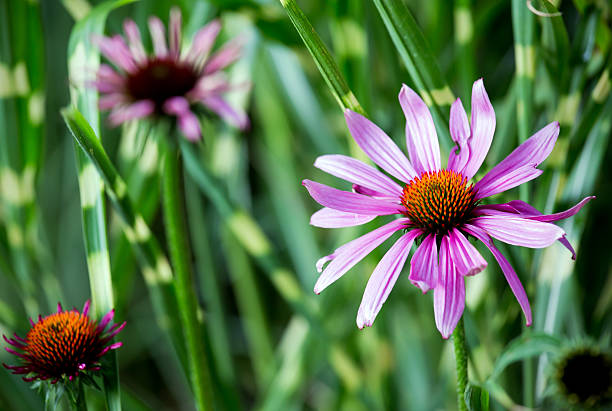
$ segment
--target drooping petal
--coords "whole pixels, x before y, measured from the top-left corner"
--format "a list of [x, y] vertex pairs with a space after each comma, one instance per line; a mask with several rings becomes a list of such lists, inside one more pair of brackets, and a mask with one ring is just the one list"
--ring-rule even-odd
[[180, 57], [181, 31], [181, 13], [179, 7], [173, 7], [170, 11], [169, 34], [169, 43], [170, 55], [176, 58]]
[[386, 299], [400, 274], [411, 249], [414, 239], [422, 233], [420, 229], [415, 229], [408, 232], [398, 239], [381, 260], [376, 267], [369, 279], [358, 311], [357, 320], [358, 327], [371, 326]]
[[142, 41], [140, 32], [138, 27], [136, 23], [131, 19], [127, 19], [124, 23], [124, 32], [128, 40], [128, 46], [132, 55], [134, 59], [138, 64], [143, 63], [146, 59], [146, 53]]
[[402, 188], [396, 183], [373, 167], [353, 158], [342, 155], [323, 155], [316, 159], [314, 166], [334, 176], [381, 193], [388, 196], [399, 197], [402, 193]]
[[178, 125], [181, 131], [188, 140], [193, 141], [199, 140], [201, 136], [201, 130], [199, 122], [195, 114], [190, 109], [189, 103], [185, 97], [179, 96], [168, 98], [165, 102], [163, 108], [166, 113], [177, 116], [178, 121]]
[[[447, 168], [458, 172], [462, 172], [469, 159], [469, 149], [468, 140], [471, 135], [470, 127], [466, 113], [461, 102], [460, 98], [457, 98], [451, 107], [449, 124], [451, 136], [456, 145], [449, 153], [448, 166]], [[456, 153], [458, 149], [460, 153]]]
[[373, 215], [361, 215], [353, 213], [349, 213], [336, 210], [326, 207], [316, 212], [311, 216], [310, 223], [311, 225], [324, 228], [337, 228], [361, 225], [373, 220], [377, 216]]
[[207, 57], [221, 29], [221, 25], [220, 20], [216, 19], [207, 24], [196, 33], [191, 47], [184, 58], [192, 64], [197, 64], [203, 62]]
[[473, 85], [472, 91], [471, 112], [471, 138], [468, 140], [470, 157], [462, 172], [470, 180], [476, 173], [482, 164], [489, 150], [494, 135], [496, 122], [494, 109], [485, 90], [483, 80], [479, 79]]
[[400, 205], [359, 194], [340, 190], [309, 180], [303, 180], [302, 184], [307, 188], [311, 196], [320, 204], [326, 207], [345, 212], [366, 215], [387, 215], [400, 213]]
[[440, 154], [439, 145], [435, 128], [431, 114], [427, 106], [417, 93], [404, 84], [399, 94], [399, 100], [406, 119], [406, 139], [408, 152], [410, 160], [416, 171], [420, 174], [427, 171], [435, 171], [440, 170]]
[[240, 109], [235, 108], [229, 105], [222, 97], [213, 95], [204, 98], [200, 101], [208, 108], [219, 115], [223, 119], [230, 124], [242, 130], [248, 129], [250, 125], [249, 119], [245, 112]]
[[440, 252], [439, 278], [434, 289], [434, 311], [436, 326], [445, 340], [452, 334], [465, 308], [465, 286], [463, 276], [458, 273], [451, 256], [448, 236], [444, 236], [441, 241]]
[[454, 228], [449, 233], [449, 243], [451, 256], [457, 268], [457, 273], [466, 276], [476, 275], [487, 267], [487, 263], [478, 251], [458, 229]]
[[245, 41], [245, 37], [235, 37], [224, 45], [223, 45], [221, 49], [214, 54], [206, 63], [204, 67], [204, 74], [211, 74], [228, 66], [234, 62], [240, 57]]
[[388, 238], [395, 232], [404, 228], [407, 223], [407, 219], [397, 219], [342, 246], [335, 250], [331, 255], [324, 257], [317, 262], [317, 269], [322, 268], [325, 262], [331, 261], [325, 268], [314, 287], [314, 291], [317, 295], [334, 282]]
[[483, 242], [491, 252], [500, 266], [509, 285], [513, 293], [517, 299], [524, 313], [526, 320], [526, 325], [529, 326], [532, 324], [532, 315], [530, 305], [526, 293], [518, 276], [510, 264], [499, 250], [494, 246], [492, 239], [488, 236], [486, 232], [478, 227], [468, 224], [463, 227], [466, 232], [467, 232]]
[[506, 174], [499, 175], [497, 179], [491, 181], [487, 184], [480, 184], [482, 180], [477, 183], [474, 187], [476, 194], [476, 199], [482, 199], [511, 189], [536, 178], [544, 172], [537, 168], [533, 165], [526, 165], [513, 170]]
[[533, 248], [542, 248], [550, 245], [565, 235], [564, 230], [553, 224], [526, 219], [520, 217], [502, 216], [482, 216], [472, 219], [470, 223], [484, 230], [491, 236], [509, 244]]
[[411, 263], [409, 279], [411, 282], [425, 293], [435, 288], [438, 278], [438, 252], [435, 234], [429, 234], [423, 241], [417, 249], [412, 258]]
[[517, 170], [527, 166], [536, 167], [547, 158], [552, 151], [559, 133], [559, 122], [553, 122], [543, 128], [524, 142], [492, 169], [475, 185], [475, 189], [486, 191], [491, 187], [497, 185], [499, 181], [505, 179], [505, 176]]
[[166, 44], [165, 28], [163, 23], [157, 16], [151, 16], [148, 21], [149, 28], [153, 44], [154, 51], [156, 56], [160, 58], [165, 58], [168, 54], [167, 42]]
[[119, 106], [115, 107], [108, 117], [109, 122], [113, 125], [118, 125], [128, 121], [149, 116], [154, 112], [155, 108], [154, 102], [149, 100], [141, 100], [126, 106]]
[[390, 196], [387, 194], [374, 190], [368, 188], [358, 184], [352, 184], [352, 188], [353, 192], [375, 198], [393, 202], [397, 200], [397, 196]]
[[405, 156], [395, 143], [375, 124], [363, 116], [348, 109], [344, 113], [348, 128], [351, 134], [359, 146], [366, 154], [371, 159], [386, 172], [404, 182], [409, 182], [417, 175], [413, 167]]
[[521, 216], [521, 217], [543, 222], [553, 222], [565, 219], [573, 216], [579, 212], [588, 202], [597, 196], [587, 196], [577, 204], [569, 209], [561, 212], [545, 215], [541, 213], [534, 207], [520, 200], [511, 201], [507, 204], [517, 210]]

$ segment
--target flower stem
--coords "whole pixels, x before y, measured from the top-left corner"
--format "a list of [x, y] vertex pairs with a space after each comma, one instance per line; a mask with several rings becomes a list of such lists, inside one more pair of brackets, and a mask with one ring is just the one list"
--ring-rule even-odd
[[457, 383], [456, 388], [458, 409], [461, 411], [467, 411], [467, 407], [465, 401], [465, 392], [468, 380], [468, 375], [467, 352], [465, 341], [465, 336], [463, 318], [461, 318], [458, 323], [452, 335], [456, 363]]
[[74, 407], [76, 411], [87, 411], [88, 408], [87, 408], [84, 391], [83, 387], [83, 383], [79, 380], [77, 383], [77, 395], [74, 402]]
[[189, 372], [191, 382], [196, 401], [197, 408], [201, 411], [212, 409], [212, 391], [206, 354], [203, 344], [201, 329], [197, 316], [199, 308], [195, 291], [194, 278], [190, 261], [190, 253], [185, 215], [182, 174], [182, 164], [179, 150], [169, 149], [165, 156], [163, 181], [164, 217], [166, 233], [171, 260], [175, 275], [175, 287], [188, 356]]

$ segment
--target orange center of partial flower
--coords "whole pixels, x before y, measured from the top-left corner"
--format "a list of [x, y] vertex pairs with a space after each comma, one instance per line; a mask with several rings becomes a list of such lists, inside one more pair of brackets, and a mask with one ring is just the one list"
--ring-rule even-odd
[[433, 172], [425, 172], [419, 177], [415, 178], [404, 186], [401, 201], [405, 208], [404, 214], [410, 218], [411, 226], [421, 228], [428, 233], [444, 234], [454, 227], [460, 226], [468, 216], [476, 204], [475, 195], [472, 184], [468, 184], [468, 179], [459, 173], [452, 170], [441, 170]]
[[25, 349], [37, 367], [44, 369], [54, 375], [71, 374], [79, 368], [89, 365], [97, 360], [96, 354], [100, 352], [101, 346], [98, 336], [96, 323], [87, 316], [75, 311], [66, 311], [47, 316], [38, 322], [31, 328], [26, 337], [27, 345]]
[[134, 100], [151, 100], [155, 103], [157, 112], [161, 112], [164, 102], [171, 97], [179, 96], [183, 96], [194, 88], [198, 79], [198, 75], [191, 65], [168, 57], [169, 58], [154, 58], [149, 60], [135, 72], [128, 75], [127, 82], [127, 91]]

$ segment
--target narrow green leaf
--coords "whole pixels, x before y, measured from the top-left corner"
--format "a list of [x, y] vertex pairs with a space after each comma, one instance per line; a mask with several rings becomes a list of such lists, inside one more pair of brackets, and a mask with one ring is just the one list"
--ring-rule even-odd
[[509, 343], [505, 350], [501, 353], [496, 362], [493, 370], [488, 380], [493, 380], [499, 376], [505, 369], [510, 364], [523, 359], [539, 355], [543, 353], [557, 351], [560, 347], [560, 341], [557, 337], [544, 333], [531, 332], [522, 335]]
[[402, 0], [373, 0], [395, 46], [399, 53], [418, 92], [426, 103], [431, 109], [441, 145], [445, 151], [451, 150], [451, 142], [448, 128], [450, 107], [455, 99], [454, 95], [447, 83], [443, 78], [435, 57], [431, 51], [423, 34], [412, 14]]
[[[75, 150], [81, 202], [84, 236], [94, 316], [100, 318], [114, 307], [111, 270], [106, 231], [106, 216], [102, 182], [90, 160], [77, 148], [75, 142]], [[69, 74], [72, 80], [71, 95], [72, 104], [83, 112], [85, 117], [95, 128], [94, 136], [99, 133], [99, 112], [97, 106], [97, 92], [85, 84], [86, 78], [83, 78], [83, 73], [90, 73], [96, 70], [99, 65], [99, 51], [90, 43], [94, 34], [102, 34], [108, 13], [114, 9], [130, 2], [129, 0], [111, 0], [103, 3], [90, 11], [85, 18], [78, 22], [72, 31], [68, 47], [68, 58]], [[117, 356], [113, 351], [104, 357], [107, 362], [103, 376], [107, 406], [112, 411], [121, 411], [121, 403]]]
[[465, 395], [465, 401], [468, 411], [489, 411], [489, 392], [481, 386], [472, 384], [468, 384], [466, 388]]
[[363, 109], [350, 89], [347, 84], [331, 54], [311, 24], [306, 16], [294, 0], [280, 0], [289, 17], [312, 56], [316, 64], [338, 103], [342, 109], [350, 109], [361, 114], [365, 114]]

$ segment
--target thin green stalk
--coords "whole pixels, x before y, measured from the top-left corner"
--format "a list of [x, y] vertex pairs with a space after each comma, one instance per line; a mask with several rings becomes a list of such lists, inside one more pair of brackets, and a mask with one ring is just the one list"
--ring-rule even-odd
[[475, 62], [476, 62], [475, 54], [474, 35], [474, 22], [472, 10], [471, 0], [455, 0], [453, 13], [454, 21], [454, 38], [456, 50], [457, 66], [461, 95], [468, 97], [470, 94], [472, 83], [476, 78]]
[[461, 317], [452, 335], [453, 346], [455, 355], [455, 359], [457, 379], [456, 388], [458, 410], [462, 411], [467, 411], [467, 406], [465, 400], [465, 393], [468, 381], [468, 362], [467, 349], [465, 341], [464, 323]]
[[165, 154], [163, 177], [163, 204], [165, 228], [172, 265], [176, 275], [174, 281], [181, 321], [186, 342], [190, 378], [198, 410], [212, 410], [213, 394], [200, 325], [198, 319], [199, 305], [194, 291], [195, 287], [188, 239], [189, 239], [185, 217], [184, 194], [184, 187], [182, 177], [182, 163], [179, 150], [171, 150]]
[[74, 403], [74, 407], [76, 411], [87, 411], [88, 407], [87, 406], [86, 399], [84, 391], [83, 384], [81, 381], [78, 381], [77, 386], [77, 395]]
[[365, 114], [365, 112], [350, 89], [341, 73], [339, 68], [333, 57], [323, 42], [306, 16], [294, 0], [280, 0], [294, 26], [308, 49], [328, 86], [342, 109], [350, 109], [361, 114]]
[[430, 107], [436, 128], [442, 148], [447, 151], [452, 147], [448, 128], [450, 107], [455, 98], [453, 93], [442, 75], [438, 65], [425, 37], [408, 8], [402, 0], [373, 0], [395, 46], [399, 53], [418, 92], [426, 103]]

